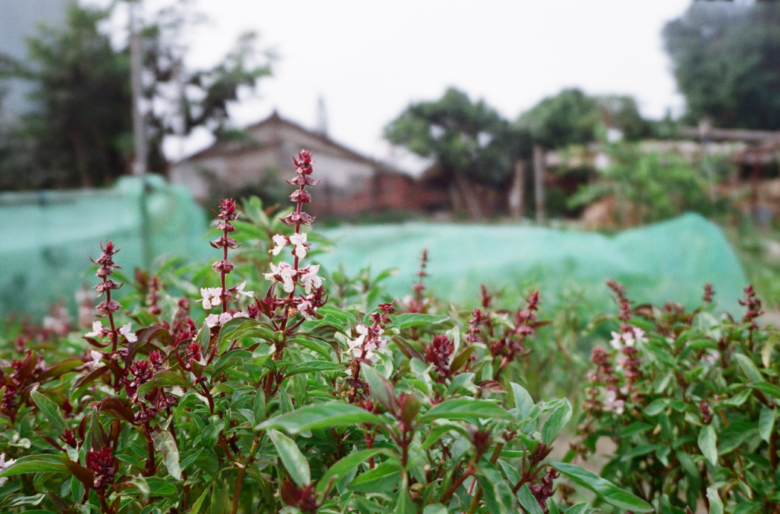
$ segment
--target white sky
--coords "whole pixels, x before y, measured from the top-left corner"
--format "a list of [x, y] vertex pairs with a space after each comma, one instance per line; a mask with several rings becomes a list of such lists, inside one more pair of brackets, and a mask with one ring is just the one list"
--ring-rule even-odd
[[[370, 156], [383, 157], [387, 149], [380, 139], [383, 127], [413, 101], [437, 99], [450, 84], [468, 92], [473, 99], [482, 98], [510, 119], [563, 88], [577, 86], [592, 94], [629, 94], [636, 97], [644, 115], [659, 118], [670, 108], [678, 114], [684, 103], [676, 88], [660, 33], [665, 22], [683, 13], [691, 0], [490, 0], [472, 1], [450, 0], [327, 0], [270, 1], [266, 0], [193, 0], [194, 8], [207, 14], [212, 20], [189, 35], [189, 66], [212, 66], [227, 52], [243, 30], [259, 31], [262, 46], [275, 48], [279, 56], [272, 78], [261, 81], [257, 97], [245, 100], [230, 111], [240, 126], [258, 121], [277, 108], [281, 115], [310, 127], [315, 126], [317, 99], [322, 94], [326, 104], [330, 137]], [[185, 145], [190, 152], [210, 143], [208, 137], [200, 133]], [[173, 0], [146, 0], [147, 11], [171, 4]], [[178, 145], [168, 145], [172, 158], [178, 157]], [[85, 3], [105, 4], [107, 0], [81, 0]]]

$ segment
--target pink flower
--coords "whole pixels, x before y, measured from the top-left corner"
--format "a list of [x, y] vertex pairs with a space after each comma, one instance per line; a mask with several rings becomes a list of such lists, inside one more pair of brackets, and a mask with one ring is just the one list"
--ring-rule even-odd
[[221, 288], [201, 288], [200, 292], [202, 296], [202, 304], [204, 309], [209, 310], [213, 307], [219, 305], [221, 302], [221, 296], [222, 292]]
[[294, 255], [300, 258], [305, 258], [310, 245], [307, 241], [307, 233], [299, 233], [297, 234], [293, 234], [289, 239], [291, 244], [295, 245]]
[[92, 324], [92, 331], [86, 334], [85, 333], [85, 337], [101, 337], [105, 336], [109, 331], [104, 327], [100, 321], [94, 321]]
[[131, 323], [127, 323], [127, 324], [123, 326], [119, 329], [119, 333], [129, 342], [132, 343], [137, 341], [137, 336], [132, 332]]
[[276, 256], [279, 255], [282, 249], [289, 244], [288, 238], [280, 234], [277, 234], [272, 237], [273, 242], [276, 244], [276, 247], [268, 251]]
[[322, 285], [322, 278], [317, 276], [316, 273], [319, 271], [320, 267], [319, 265], [313, 265], [308, 267], [301, 270], [301, 278], [306, 294], [310, 294], [312, 289], [319, 289]]

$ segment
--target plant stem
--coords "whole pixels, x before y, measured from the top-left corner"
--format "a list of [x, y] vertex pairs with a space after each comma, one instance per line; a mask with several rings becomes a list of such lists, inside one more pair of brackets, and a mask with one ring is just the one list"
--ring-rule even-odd
[[240, 496], [246, 471], [246, 467], [254, 460], [254, 456], [258, 447], [257, 438], [254, 439], [253, 444], [247, 457], [246, 462], [237, 464], [239, 468], [237, 479], [234, 490], [233, 495], [230, 514], [236, 514], [240, 500]]
[[[469, 507], [468, 514], [474, 514], [478, 508], [479, 504], [482, 494], [482, 490], [481, 485], [477, 485], [477, 490]], [[500, 441], [496, 446], [491, 456], [490, 460], [491, 464], [495, 464], [505, 444]]]

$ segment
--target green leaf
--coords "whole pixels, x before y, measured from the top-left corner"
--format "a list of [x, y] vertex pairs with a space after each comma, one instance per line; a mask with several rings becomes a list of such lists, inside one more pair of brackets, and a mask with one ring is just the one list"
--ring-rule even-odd
[[565, 511], [565, 514], [588, 514], [595, 511], [586, 503], [579, 503], [574, 505]]
[[363, 366], [362, 371], [365, 378], [369, 385], [370, 391], [380, 402], [386, 409], [392, 413], [396, 412], [398, 408], [395, 395], [393, 384], [378, 372], [371, 366]]
[[275, 429], [283, 430], [291, 434], [321, 428], [332, 428], [337, 426], [352, 425], [359, 423], [371, 423], [382, 425], [384, 419], [361, 408], [346, 403], [342, 401], [335, 400], [319, 404], [306, 406], [292, 412], [272, 418], [257, 426], [256, 430]]
[[[30, 505], [37, 506], [42, 502], [46, 495], [42, 493], [32, 496], [23, 496], [9, 497], [4, 500], [6, 501], [0, 501], [0, 506], [3, 510], [17, 507], [25, 505]], [[29, 512], [29, 508], [24, 510]]]
[[43, 454], [39, 455], [33, 455], [22, 457], [1, 473], [0, 478], [10, 477], [22, 474], [40, 472], [68, 472], [67, 468], [59, 456], [48, 454]]
[[323, 493], [329, 482], [332, 478], [336, 481], [345, 476], [358, 466], [372, 457], [382, 453], [392, 454], [389, 450], [381, 448], [374, 448], [355, 452], [343, 458], [331, 466], [319, 481], [316, 490], [319, 493]]
[[402, 330], [415, 327], [440, 324], [448, 320], [449, 316], [440, 316], [424, 314], [406, 313], [395, 316], [391, 316], [392, 322], [392, 326], [399, 328]]
[[495, 418], [512, 419], [512, 416], [497, 403], [486, 400], [476, 400], [466, 397], [447, 400], [435, 406], [422, 416], [421, 420], [446, 419], [453, 420], [474, 421], [480, 418], [484, 419]]
[[426, 506], [423, 511], [423, 514], [448, 514], [448, 510], [444, 505], [440, 503], [430, 504]]
[[513, 393], [516, 411], [516, 419], [521, 420], [527, 417], [534, 405], [533, 399], [532, 398], [525, 388], [518, 384], [514, 383], [510, 383]]
[[621, 438], [629, 438], [634, 436], [645, 432], [653, 428], [653, 426], [647, 423], [635, 422], [626, 427], [620, 431], [619, 436]]
[[156, 430], [151, 432], [151, 435], [154, 445], [162, 455], [163, 461], [170, 475], [178, 481], [181, 480], [181, 470], [179, 460], [179, 452], [172, 434], [166, 430]]
[[360, 475], [351, 482], [348, 487], [351, 490], [362, 493], [377, 493], [394, 490], [401, 481], [401, 467], [399, 461], [387, 461]]
[[338, 371], [343, 372], [345, 367], [336, 363], [324, 361], [310, 361], [287, 368], [285, 374], [287, 377], [302, 373], [307, 374], [315, 372]]
[[398, 501], [394, 510], [394, 514], [416, 514], [417, 510], [409, 494], [408, 490], [406, 486], [404, 486], [399, 493]]
[[288, 473], [295, 483], [302, 487], [309, 485], [311, 481], [309, 464], [294, 441], [282, 433], [271, 429], [268, 433]]
[[776, 410], [768, 408], [762, 405], [759, 417], [759, 434], [764, 441], [769, 442], [775, 424], [776, 414]]
[[780, 387], [765, 381], [760, 381], [749, 384], [750, 386], [774, 397], [780, 399]]
[[64, 420], [57, 404], [53, 402], [44, 395], [37, 391], [33, 391], [30, 396], [46, 418], [59, 433], [63, 434], [68, 427]]
[[517, 494], [518, 501], [526, 512], [529, 514], [544, 514], [544, 513], [536, 499], [531, 492], [527, 483], [520, 488]]
[[248, 336], [260, 338], [266, 341], [272, 341], [273, 335], [269, 329], [263, 326], [262, 322], [249, 318], [234, 318], [225, 323], [220, 329], [220, 333], [216, 342], [217, 350], [219, 354], [223, 353], [230, 347], [230, 341]]
[[763, 377], [759, 370], [751, 359], [747, 356], [743, 354], [737, 353], [732, 356], [738, 363], [751, 382], [756, 382], [763, 381]]
[[488, 464], [481, 464], [477, 479], [483, 491], [485, 500], [490, 514], [509, 514], [515, 512], [515, 497], [511, 489], [500, 473], [495, 468]]
[[189, 514], [199, 514], [202, 507], [206, 499], [208, 498], [211, 488], [209, 485], [204, 491], [195, 503], [192, 508]]
[[81, 358], [75, 357], [65, 359], [54, 364], [41, 374], [37, 379], [38, 382], [43, 383], [47, 382], [50, 378], [56, 378], [84, 365], [84, 363]]
[[718, 461], [717, 440], [717, 435], [713, 426], [711, 425], [705, 425], [699, 433], [698, 440], [698, 445], [702, 453], [713, 466], [717, 466]]
[[568, 400], [564, 398], [564, 402], [560, 406], [556, 408], [545, 423], [542, 429], [542, 439], [543, 443], [549, 446], [553, 443], [565, 425], [570, 419], [572, 415], [572, 408]]
[[174, 496], [178, 495], [177, 488], [162, 478], [158, 477], [147, 477], [146, 480], [149, 487], [151, 497], [152, 496]]
[[724, 506], [721, 499], [719, 495], [716, 487], [708, 487], [706, 494], [707, 498], [710, 504], [709, 514], [724, 514]]
[[653, 512], [653, 508], [649, 504], [637, 497], [621, 490], [615, 485], [593, 473], [575, 465], [560, 462], [551, 464], [554, 468], [574, 482], [594, 492], [605, 501], [618, 508], [639, 512]]
[[137, 389], [136, 394], [138, 398], [142, 398], [156, 387], [180, 386], [181, 387], [190, 387], [193, 385], [176, 373], [168, 370], [156, 372], [151, 380], [143, 384]]

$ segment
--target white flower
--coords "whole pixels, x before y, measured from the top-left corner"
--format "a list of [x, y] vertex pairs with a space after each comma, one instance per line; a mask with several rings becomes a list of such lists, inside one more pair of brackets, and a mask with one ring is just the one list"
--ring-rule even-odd
[[708, 352], [703, 355], [702, 354], [702, 359], [712, 365], [716, 364], [720, 358], [720, 352], [719, 352], [715, 350], [709, 350]]
[[219, 323], [220, 316], [216, 314], [209, 314], [211, 315], [207, 316], [205, 320], [207, 327], [212, 328], [218, 325]]
[[[17, 461], [13, 459], [5, 459], [5, 453], [0, 454], [0, 472], [1, 472], [7, 469]], [[4, 484], [8, 479], [7, 477], [3, 478], [0, 478], [0, 486]]]
[[368, 333], [368, 328], [364, 325], [360, 324], [355, 327], [355, 331], [360, 335], [353, 340], [348, 340], [349, 349], [346, 353], [352, 353], [356, 357], [360, 357], [362, 354], [364, 341]]
[[93, 350], [90, 350], [91, 361], [87, 363], [88, 367], [93, 370], [104, 366], [104, 363], [102, 361], [104, 354], [101, 352]]
[[619, 415], [623, 414], [625, 402], [621, 399], [617, 399], [617, 393], [613, 390], [607, 390], [607, 397], [604, 403], [604, 411], [613, 411]]
[[611, 345], [614, 349], [619, 350], [622, 346], [622, 334], [614, 331], [612, 333], [611, 331], [612, 339], [610, 342]]
[[633, 326], [635, 327], [632, 327], [634, 336], [636, 342], [641, 344], [647, 342], [647, 338], [645, 336], [645, 331], [638, 327]]
[[278, 267], [272, 263], [270, 264], [272, 271], [263, 275], [268, 280], [276, 280], [276, 276], [280, 276], [284, 284], [284, 290], [289, 293], [293, 291], [295, 287], [295, 280], [293, 280], [298, 272], [289, 263], [285, 262], [281, 262]]
[[305, 258], [307, 251], [306, 243], [307, 243], [307, 233], [299, 233], [297, 234], [293, 234], [289, 239], [291, 244], [295, 245], [294, 255], [300, 258]]
[[244, 291], [244, 289], [246, 285], [246, 281], [244, 281], [235, 288], [236, 293], [240, 296], [252, 297], [254, 296], [254, 292], [250, 291]]
[[611, 332], [612, 338], [610, 342], [611, 345], [614, 349], [619, 350], [625, 346], [632, 347], [636, 344], [639, 344], [647, 342], [647, 338], [645, 337], [645, 333], [641, 328], [629, 325], [626, 330], [620, 333], [618, 332]]
[[284, 235], [278, 234], [272, 237], [273, 241], [277, 246], [268, 252], [276, 256], [279, 255], [282, 249], [289, 244], [288, 240]]
[[201, 288], [202, 302], [204, 309], [209, 310], [213, 307], [219, 305], [221, 302], [221, 296], [222, 292], [221, 288]]
[[322, 285], [322, 279], [316, 275], [321, 266], [318, 265], [311, 265], [301, 277], [304, 287], [306, 294], [310, 294], [313, 289], [319, 289]]
[[241, 318], [247, 318], [249, 317], [247, 313], [239, 311], [238, 313], [232, 314], [226, 312], [219, 314], [212, 314], [207, 316], [205, 320], [207, 327], [212, 328], [218, 326], [222, 326], [226, 323], [232, 319]]
[[302, 314], [302, 315], [306, 320], [310, 320], [315, 318], [315, 310], [310, 302], [305, 300], [300, 303], [297, 307], [298, 312]]
[[123, 326], [119, 329], [119, 333], [125, 337], [128, 342], [132, 343], [137, 341], [137, 336], [132, 332], [131, 323], [127, 323], [127, 324]]
[[106, 330], [100, 321], [94, 321], [92, 324], [92, 331], [84, 335], [87, 337], [101, 337], [106, 334]]

